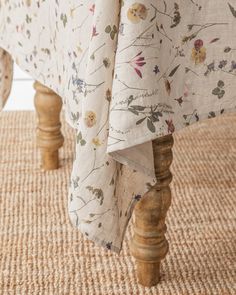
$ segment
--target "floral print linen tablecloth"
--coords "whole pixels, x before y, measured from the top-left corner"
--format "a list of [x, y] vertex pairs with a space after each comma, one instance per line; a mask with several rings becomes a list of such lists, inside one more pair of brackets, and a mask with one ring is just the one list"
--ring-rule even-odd
[[0, 71], [0, 99], [3, 106], [9, 94], [12, 76], [12, 60], [35, 79], [52, 89], [62, 97], [68, 122], [76, 131], [76, 155], [73, 166], [68, 199], [68, 214], [72, 223], [91, 240], [111, 250], [119, 253], [127, 225], [135, 204], [155, 181], [151, 140], [173, 132], [198, 121], [235, 110], [236, 102], [236, 1], [208, 0], [91, 0], [0, 0]]

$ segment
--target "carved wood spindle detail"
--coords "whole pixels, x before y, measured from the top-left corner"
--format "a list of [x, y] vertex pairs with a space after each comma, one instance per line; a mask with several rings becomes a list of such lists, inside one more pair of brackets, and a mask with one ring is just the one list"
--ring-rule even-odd
[[141, 285], [150, 287], [156, 285], [160, 279], [160, 262], [166, 255], [168, 251], [168, 243], [165, 237], [166, 228], [165, 221], [166, 214], [171, 202], [171, 191], [169, 185], [172, 179], [172, 175], [169, 169], [172, 162], [173, 157], [172, 153], [173, 139], [172, 135], [167, 135], [157, 139], [152, 142], [154, 155], [155, 171], [157, 182], [141, 199], [136, 205], [134, 211], [135, 216], [134, 231], [134, 235], [130, 245], [132, 254], [136, 259], [138, 280]]
[[54, 92], [50, 89], [38, 82], [34, 82], [34, 86], [36, 93], [34, 98], [34, 102], [38, 118], [37, 135], [36, 134], [37, 142], [37, 146], [41, 149], [41, 154], [42, 168], [45, 170], [51, 170], [59, 168], [59, 149], [63, 144], [64, 138], [61, 132], [60, 114], [62, 107], [62, 99]]

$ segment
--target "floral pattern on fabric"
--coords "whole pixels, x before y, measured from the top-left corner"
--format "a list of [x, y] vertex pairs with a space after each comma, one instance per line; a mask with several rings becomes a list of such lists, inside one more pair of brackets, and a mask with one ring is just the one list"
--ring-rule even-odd
[[[126, 227], [136, 203], [155, 181], [153, 162], [152, 139], [174, 132], [201, 120], [215, 117], [223, 113], [235, 111], [236, 103], [235, 95], [236, 57], [236, 37], [234, 30], [236, 23], [236, 5], [234, 1], [210, 0], [162, 0], [158, 1], [146, 0], [77, 0], [59, 1], [41, 0], [35, 1], [23, 0], [0, 0], [0, 46], [9, 53], [5, 55], [0, 54], [0, 72], [11, 69], [10, 54], [17, 64], [35, 79], [52, 89], [62, 97], [65, 107], [67, 120], [76, 130], [76, 157], [73, 165], [68, 202], [68, 211], [72, 223], [90, 239], [103, 246], [116, 252], [121, 250]], [[10, 84], [0, 81], [0, 94], [9, 92]], [[9, 59], [9, 66], [5, 65], [6, 55]]]

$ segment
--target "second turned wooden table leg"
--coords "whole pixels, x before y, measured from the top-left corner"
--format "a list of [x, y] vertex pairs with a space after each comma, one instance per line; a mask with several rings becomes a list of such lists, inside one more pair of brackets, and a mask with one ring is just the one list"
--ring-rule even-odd
[[36, 91], [34, 102], [38, 118], [37, 135], [37, 144], [41, 151], [42, 163], [42, 168], [45, 170], [51, 170], [59, 168], [59, 149], [63, 144], [64, 140], [63, 136], [61, 132], [60, 113], [62, 108], [62, 99], [55, 93], [50, 89], [38, 82], [34, 82], [34, 87]]
[[168, 251], [168, 243], [165, 237], [166, 228], [165, 221], [166, 214], [171, 202], [171, 193], [169, 185], [172, 179], [172, 175], [169, 169], [173, 158], [172, 153], [173, 139], [172, 135], [167, 135], [153, 141], [153, 149], [154, 155], [155, 171], [157, 182], [141, 199], [136, 205], [134, 212], [135, 216], [134, 235], [130, 245], [132, 255], [136, 258], [138, 279], [140, 284], [150, 287], [156, 285], [160, 279], [160, 262], [166, 255]]

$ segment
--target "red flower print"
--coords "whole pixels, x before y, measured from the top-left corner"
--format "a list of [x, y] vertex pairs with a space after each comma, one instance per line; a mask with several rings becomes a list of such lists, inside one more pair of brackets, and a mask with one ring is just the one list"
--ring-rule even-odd
[[175, 131], [175, 127], [173, 123], [172, 119], [168, 120], [165, 121], [168, 127], [168, 133], [173, 133]]
[[142, 78], [142, 73], [140, 68], [144, 66], [146, 64], [145, 59], [146, 58], [141, 56], [142, 52], [139, 52], [136, 56], [132, 58], [130, 62], [129, 62], [131, 66], [132, 66], [139, 77]]
[[193, 50], [192, 48], [192, 53], [191, 57], [193, 61], [194, 61], [196, 65], [204, 62], [206, 58], [206, 48], [202, 46], [204, 45], [203, 40], [199, 39], [197, 39], [196, 41], [195, 39]]
[[93, 26], [92, 35], [92, 39], [93, 37], [98, 35], [98, 33], [95, 26]]
[[200, 50], [200, 49], [203, 45], [203, 41], [200, 39], [199, 39], [194, 42], [194, 46], [196, 50]]
[[90, 7], [89, 11], [91, 11], [94, 15], [95, 8], [95, 4], [94, 4]]

